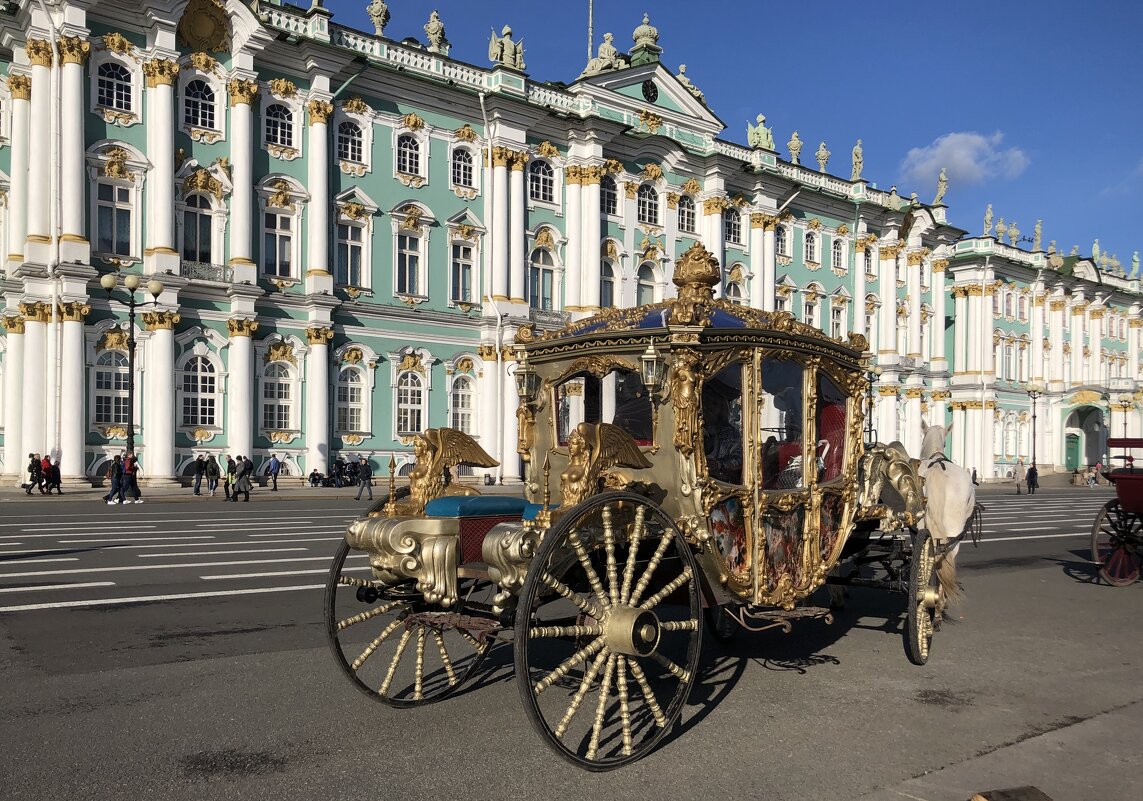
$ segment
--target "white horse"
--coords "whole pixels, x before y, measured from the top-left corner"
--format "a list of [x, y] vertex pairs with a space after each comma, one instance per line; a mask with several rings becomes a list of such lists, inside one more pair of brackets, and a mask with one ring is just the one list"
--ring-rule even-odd
[[923, 437], [918, 472], [924, 479], [924, 492], [926, 500], [925, 524], [938, 547], [953, 541], [957, 543], [937, 560], [936, 570], [941, 589], [942, 600], [937, 609], [938, 622], [945, 606], [961, 595], [956, 573], [956, 558], [959, 547], [959, 538], [968, 528], [976, 507], [975, 489], [970, 472], [947, 459], [944, 454], [947, 431], [943, 426], [929, 426], [922, 421]]

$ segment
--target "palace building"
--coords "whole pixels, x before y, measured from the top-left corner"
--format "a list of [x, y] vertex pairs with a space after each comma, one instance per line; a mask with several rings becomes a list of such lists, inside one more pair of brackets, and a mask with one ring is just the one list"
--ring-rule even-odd
[[3, 475], [9, 484], [22, 480], [28, 453], [52, 453], [72, 482], [95, 477], [132, 434], [148, 481], [163, 484], [186, 474], [198, 453], [250, 455], [260, 468], [276, 452], [292, 475], [324, 472], [337, 457], [370, 457], [375, 469], [410, 463], [412, 437], [427, 427], [452, 426], [472, 434], [502, 466], [489, 472], [511, 482], [520, 476], [511, 343], [521, 325], [550, 328], [609, 307], [653, 303], [673, 294], [672, 264], [697, 241], [723, 266], [719, 295], [764, 310], [785, 310], [834, 336], [866, 334], [878, 372], [871, 402], [878, 437], [919, 447], [922, 421], [953, 424], [950, 455], [986, 479], [1003, 476], [1019, 458], [1059, 471], [1107, 458], [1107, 436], [1141, 435], [1140, 353], [1143, 306], [1139, 277], [1101, 259], [1042, 249], [1038, 230], [1031, 250], [1003, 226], [977, 237], [949, 223], [945, 206], [878, 190], [861, 175], [860, 148], [836, 175], [824, 146], [804, 162], [796, 135], [780, 154], [762, 119], [738, 145], [682, 69], [669, 68], [649, 19], [636, 27], [626, 54], [608, 38], [581, 73], [569, 67], [566, 85], [531, 80], [523, 47], [506, 27], [485, 53], [456, 53], [435, 13], [425, 26], [426, 42], [386, 38], [389, 10], [378, 0], [368, 6], [374, 32], [342, 27], [319, 1], [304, 9], [275, 0], [140, 0], [136, 3], [18, 0], [0, 11], [0, 237], [5, 245], [0, 369]]

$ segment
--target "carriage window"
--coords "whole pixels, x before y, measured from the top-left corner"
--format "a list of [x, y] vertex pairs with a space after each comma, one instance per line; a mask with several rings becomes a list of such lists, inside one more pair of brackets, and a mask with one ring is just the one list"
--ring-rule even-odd
[[712, 479], [733, 484], [743, 484], [742, 409], [741, 387], [742, 383], [742, 364], [732, 364], [704, 382], [702, 393], [702, 413], [704, 448], [708, 473]]
[[769, 358], [763, 361], [761, 373], [761, 391], [759, 395], [759, 414], [763, 489], [796, 489], [804, 486], [803, 419], [803, 366], [795, 362]]
[[846, 421], [846, 396], [833, 380], [829, 376], [819, 372], [817, 383], [816, 435], [817, 439], [816, 454], [817, 479], [820, 484], [840, 477], [844, 462]]
[[649, 396], [637, 372], [615, 371], [602, 378], [590, 375], [574, 377], [556, 387], [554, 420], [558, 445], [567, 445], [568, 434], [581, 422], [595, 423], [606, 422], [621, 426], [642, 446], [653, 445], [652, 410]]

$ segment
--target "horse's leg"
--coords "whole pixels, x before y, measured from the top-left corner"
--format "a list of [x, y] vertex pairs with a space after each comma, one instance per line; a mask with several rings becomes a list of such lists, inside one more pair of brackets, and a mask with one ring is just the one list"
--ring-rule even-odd
[[937, 607], [935, 611], [934, 626], [939, 626], [943, 619], [943, 612], [950, 604], [956, 602], [961, 596], [962, 592], [957, 579], [956, 558], [960, 545], [959, 543], [937, 560], [936, 570], [939, 586]]

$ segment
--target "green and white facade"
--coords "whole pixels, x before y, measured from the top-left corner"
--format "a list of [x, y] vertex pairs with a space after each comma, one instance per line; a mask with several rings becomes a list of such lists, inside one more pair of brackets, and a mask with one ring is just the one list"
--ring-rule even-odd
[[[881, 370], [872, 400], [879, 437], [919, 446], [921, 420], [954, 423], [952, 455], [989, 479], [1031, 453], [1029, 383], [1042, 384], [1036, 441], [1039, 462], [1058, 467], [1104, 455], [1109, 427], [1139, 435], [1141, 285], [1086, 259], [1010, 246], [950, 225], [943, 205], [926, 205], [720, 138], [725, 126], [692, 88], [664, 65], [654, 29], [641, 24], [626, 59], [564, 86], [540, 83], [502, 64], [476, 67], [433, 49], [339, 26], [319, 3], [307, 10], [269, 0], [141, 0], [137, 3], [19, 0], [0, 15], [0, 241], [5, 243], [0, 369], [3, 476], [16, 482], [30, 452], [58, 454], [65, 479], [92, 477], [124, 445], [128, 378], [133, 379], [137, 446], [150, 482], [183, 476], [197, 453], [248, 454], [260, 465], [276, 452], [295, 476], [326, 469], [340, 455], [407, 464], [414, 433], [450, 424], [474, 435], [512, 481], [519, 473], [511, 343], [519, 325], [554, 326], [605, 307], [657, 301], [670, 294], [673, 260], [699, 240], [725, 265], [721, 294], [759, 308], [785, 309], [833, 334], [865, 333]], [[123, 276], [163, 282], [157, 299], [140, 290], [135, 375], [128, 376]], [[113, 301], [99, 284], [107, 273], [120, 276]]]

